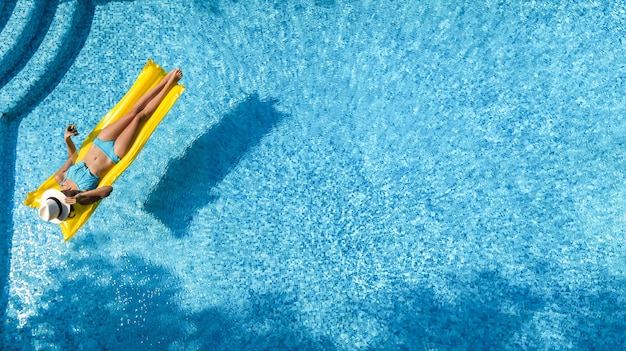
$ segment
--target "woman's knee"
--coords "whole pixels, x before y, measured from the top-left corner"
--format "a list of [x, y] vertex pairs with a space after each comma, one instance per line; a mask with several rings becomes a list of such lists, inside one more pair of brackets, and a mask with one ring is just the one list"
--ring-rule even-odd
[[141, 121], [142, 121], [148, 117], [148, 113], [145, 109], [140, 111], [135, 115], [135, 119], [140, 122]]
[[130, 117], [131, 123], [135, 121], [140, 121], [144, 118], [145, 114], [144, 110], [139, 110], [133, 109], [130, 114]]

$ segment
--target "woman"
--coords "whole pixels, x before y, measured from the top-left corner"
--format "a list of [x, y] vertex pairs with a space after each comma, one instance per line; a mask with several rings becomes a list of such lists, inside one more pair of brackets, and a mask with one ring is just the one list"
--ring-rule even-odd
[[84, 205], [96, 202], [110, 195], [113, 188], [109, 186], [97, 187], [100, 181], [100, 177], [124, 157], [132, 145], [136, 132], [144, 119], [150, 118], [167, 94], [177, 83], [182, 77], [181, 69], [175, 69], [167, 74], [156, 86], [139, 99], [129, 112], [110, 125], [101, 130], [85, 157], [80, 162], [76, 163], [77, 151], [71, 137], [79, 133], [72, 126], [68, 126], [65, 131], [64, 136], [69, 156], [66, 162], [55, 174], [55, 179], [60, 185], [61, 191], [65, 196], [65, 201], [68, 205], [79, 203]]

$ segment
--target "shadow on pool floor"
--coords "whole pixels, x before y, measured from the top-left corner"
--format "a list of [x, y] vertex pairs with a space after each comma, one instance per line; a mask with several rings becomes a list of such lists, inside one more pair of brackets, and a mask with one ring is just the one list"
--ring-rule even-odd
[[335, 350], [333, 343], [324, 338], [313, 337], [297, 320], [298, 312], [292, 306], [293, 300], [279, 294], [259, 294], [252, 292], [245, 298], [250, 307], [243, 316], [233, 316], [219, 308], [211, 308], [195, 313], [183, 312], [178, 305], [181, 286], [179, 281], [165, 268], [150, 264], [138, 257], [124, 256], [112, 261], [95, 256], [73, 263], [72, 272], [79, 273], [59, 272], [60, 284], [59, 290], [49, 289], [44, 295], [37, 315], [31, 318], [23, 328], [18, 329], [14, 320], [10, 322], [4, 337], [4, 350], [58, 349], [63, 350], [151, 350], [191, 349], [206, 350], [277, 350], [281, 349], [300, 350]]
[[[242, 300], [246, 307], [242, 313], [233, 313], [222, 307], [209, 308], [198, 312], [187, 312], [179, 309], [181, 282], [168, 270], [138, 257], [126, 255], [112, 260], [103, 256], [93, 255], [73, 262], [67, 270], [58, 272], [59, 288], [44, 291], [38, 311], [22, 329], [17, 328], [15, 320], [9, 320], [3, 342], [6, 350], [48, 349], [154, 350], [183, 349], [216, 350], [320, 350], [353, 349], [355, 345], [337, 345], [327, 336], [315, 336], [302, 322], [302, 313], [296, 306], [299, 294], [298, 290], [265, 292], [254, 291], [232, 298]], [[555, 349], [556, 345], [542, 345], [542, 330], [529, 335], [524, 327], [543, 307], [557, 308], [560, 315], [569, 317], [573, 324], [568, 327], [561, 325], [562, 338], [557, 342], [572, 342], [571, 350], [621, 350], [626, 342], [624, 312], [619, 291], [623, 291], [624, 281], [606, 279], [595, 293], [578, 290], [565, 294], [554, 294], [547, 298], [538, 298], [526, 287], [514, 285], [495, 271], [484, 271], [471, 281], [455, 283], [462, 291], [451, 304], [442, 303], [431, 287], [408, 286], [402, 282], [395, 283], [391, 292], [380, 292], [376, 298], [347, 302], [336, 306], [337, 312], [346, 314], [343, 328], [353, 328], [355, 321], [366, 315], [366, 320], [374, 319], [383, 327], [365, 350], [418, 350], [435, 349], [476, 350]], [[511, 344], [513, 335], [521, 335], [528, 345]]]
[[[199, 209], [215, 200], [213, 190], [251, 149], [255, 147], [286, 115], [274, 109], [277, 100], [262, 101], [255, 93], [239, 104], [229, 113], [222, 118], [218, 124], [213, 126], [204, 134], [195, 140], [182, 157], [173, 160], [169, 163], [166, 173], [161, 179], [144, 204], [144, 210], [153, 215], [169, 228], [175, 236], [181, 238], [187, 235], [187, 227]], [[194, 200], [190, 202], [190, 195]]]

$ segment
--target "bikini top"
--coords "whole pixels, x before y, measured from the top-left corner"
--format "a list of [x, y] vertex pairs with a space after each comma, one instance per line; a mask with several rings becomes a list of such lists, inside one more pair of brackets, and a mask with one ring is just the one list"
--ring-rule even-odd
[[61, 185], [64, 183], [66, 179], [70, 179], [78, 185], [79, 191], [91, 190], [96, 189], [100, 181], [99, 177], [92, 174], [89, 170], [85, 163], [82, 161], [71, 166], [66, 172], [66, 176]]

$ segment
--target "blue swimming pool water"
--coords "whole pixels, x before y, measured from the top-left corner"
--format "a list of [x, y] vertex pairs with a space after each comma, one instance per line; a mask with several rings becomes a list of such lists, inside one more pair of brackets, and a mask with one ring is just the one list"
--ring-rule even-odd
[[[17, 1], [8, 1], [0, 10], [4, 38], [26, 37], [33, 47], [0, 48], [7, 82], [0, 90], [2, 109], [10, 114], [1, 123], [3, 185], [14, 205], [0, 210], [3, 233], [3, 350], [141, 349], [186, 350], [510, 350], [525, 349], [616, 350], [626, 348], [626, 226], [625, 39], [626, 7], [612, 2], [563, 1], [552, 4], [522, 1], [268, 1]], [[73, 121], [85, 135], [124, 94], [149, 57], [168, 69], [182, 67], [187, 89], [90, 221], [66, 244], [57, 228], [39, 220], [35, 212], [20, 201], [63, 163], [62, 128]], [[21, 60], [3, 54], [19, 49]], [[24, 25], [36, 20], [46, 22], [46, 27]], [[17, 10], [27, 14], [15, 21]]]

